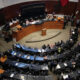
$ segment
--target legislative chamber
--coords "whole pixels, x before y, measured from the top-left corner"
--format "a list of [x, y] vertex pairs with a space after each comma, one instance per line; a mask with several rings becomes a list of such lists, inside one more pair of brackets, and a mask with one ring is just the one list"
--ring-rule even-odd
[[0, 7], [2, 7], [0, 10], [0, 14], [3, 13], [0, 16], [0, 21], [3, 15], [5, 20], [4, 22], [5, 24], [1, 26], [0, 31], [0, 80], [80, 80], [80, 36], [79, 32], [80, 26], [80, 5], [80, 0], [78, 4], [78, 2], [70, 2], [73, 1], [79, 1], [77, 0], [12, 0], [0, 0]]

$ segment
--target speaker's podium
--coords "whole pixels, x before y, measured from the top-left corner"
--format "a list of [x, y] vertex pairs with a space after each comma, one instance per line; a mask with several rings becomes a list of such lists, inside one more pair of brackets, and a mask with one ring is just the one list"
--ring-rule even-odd
[[42, 34], [40, 35], [45, 36], [46, 34], [46, 28], [43, 28], [42, 30]]

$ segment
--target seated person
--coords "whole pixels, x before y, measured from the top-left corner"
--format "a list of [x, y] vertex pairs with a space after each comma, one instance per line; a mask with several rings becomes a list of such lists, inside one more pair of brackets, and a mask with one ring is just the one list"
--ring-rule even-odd
[[60, 47], [58, 47], [58, 53], [61, 53], [62, 52], [62, 48]]
[[13, 18], [12, 22], [15, 24], [16, 22], [17, 24], [16, 18]]
[[33, 22], [35, 20], [32, 18], [30, 18], [30, 22]]
[[61, 18], [60, 17], [56, 18], [59, 20], [57, 21], [61, 21]]
[[7, 22], [3, 28], [3, 30], [7, 31], [10, 30], [9, 22], [8, 24]]
[[30, 23], [28, 19], [26, 19], [26, 25], [30, 25], [28, 24]]
[[54, 20], [53, 15], [52, 14], [48, 14], [48, 18], [50, 21]]
[[9, 25], [10, 26], [14, 25], [13, 24], [12, 20], [10, 20]]
[[30, 24], [36, 24], [38, 22], [36, 21], [32, 18], [30, 18]]
[[42, 47], [42, 49], [46, 49], [46, 45], [44, 44]]
[[19, 30], [23, 29], [22, 28], [22, 26], [18, 25], [15, 27]]

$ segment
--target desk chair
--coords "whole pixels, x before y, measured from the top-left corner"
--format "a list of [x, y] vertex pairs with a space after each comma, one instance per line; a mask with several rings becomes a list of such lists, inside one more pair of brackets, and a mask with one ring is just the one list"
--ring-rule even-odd
[[43, 19], [43, 15], [41, 15], [40, 14], [39, 19]]
[[53, 80], [53, 77], [50, 75], [44, 76], [45, 78], [45, 80]]

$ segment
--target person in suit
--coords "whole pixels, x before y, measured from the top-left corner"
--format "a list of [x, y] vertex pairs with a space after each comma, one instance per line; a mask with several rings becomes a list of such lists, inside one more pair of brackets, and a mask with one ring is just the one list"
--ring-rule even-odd
[[29, 25], [30, 24], [28, 19], [26, 19], [26, 25]]
[[80, 24], [80, 19], [77, 19], [76, 22], [76, 28], [79, 28]]
[[48, 12], [47, 7], [45, 10], [45, 16], [47, 16]]
[[46, 45], [44, 44], [42, 47], [42, 49], [46, 49]]
[[68, 17], [64, 16], [64, 24], [63, 29], [65, 29], [65, 27], [67, 24], [67, 18]]
[[71, 26], [74, 26], [74, 22], [75, 16], [73, 13], [71, 16], [71, 21], [70, 19], [71, 23]]

